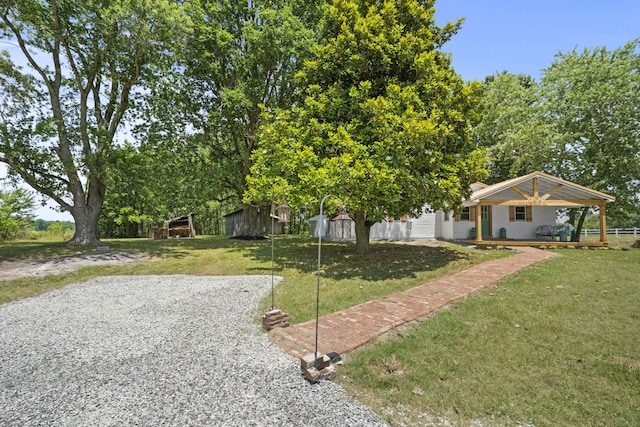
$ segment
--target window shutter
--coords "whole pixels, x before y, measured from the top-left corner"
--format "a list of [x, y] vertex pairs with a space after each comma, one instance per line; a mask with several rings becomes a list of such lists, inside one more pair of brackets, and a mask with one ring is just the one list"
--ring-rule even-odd
[[509, 220], [510, 222], [514, 222], [515, 220], [515, 206], [509, 206]]
[[460, 214], [458, 213], [456, 213], [454, 218], [455, 222], [459, 222], [460, 220]]
[[532, 222], [532, 206], [526, 206], [526, 221], [528, 222]]
[[476, 220], [476, 206], [470, 206], [469, 213], [469, 219], [471, 222], [475, 222]]

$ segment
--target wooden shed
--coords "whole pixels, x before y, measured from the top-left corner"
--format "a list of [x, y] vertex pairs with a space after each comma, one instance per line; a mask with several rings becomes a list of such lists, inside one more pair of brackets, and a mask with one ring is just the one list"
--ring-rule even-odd
[[193, 222], [194, 213], [191, 213], [186, 215], [168, 220], [166, 221], [167, 237], [170, 238], [195, 238], [196, 234], [195, 229]]
[[[255, 223], [251, 225], [251, 229], [255, 231], [258, 235], [263, 235], [270, 234], [273, 226], [273, 234], [281, 234], [285, 231], [282, 223], [278, 222], [278, 217], [270, 213], [270, 207], [262, 207], [257, 209], [257, 215], [255, 219]], [[224, 215], [225, 223], [225, 234], [231, 236], [242, 236], [245, 226], [246, 217], [244, 208], [235, 211], [228, 214]]]

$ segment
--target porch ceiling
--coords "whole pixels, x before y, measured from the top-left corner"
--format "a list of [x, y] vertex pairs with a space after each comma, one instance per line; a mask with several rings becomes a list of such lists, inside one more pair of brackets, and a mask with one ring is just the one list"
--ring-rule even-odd
[[535, 172], [528, 175], [516, 178], [489, 186], [473, 192], [465, 205], [475, 205], [481, 202], [488, 204], [501, 205], [573, 206], [584, 206], [599, 205], [615, 200], [614, 197], [541, 172]]

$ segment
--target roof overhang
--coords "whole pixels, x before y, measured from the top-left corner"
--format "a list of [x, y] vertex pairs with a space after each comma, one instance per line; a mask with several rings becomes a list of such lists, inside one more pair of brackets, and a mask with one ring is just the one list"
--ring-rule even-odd
[[542, 172], [533, 172], [533, 173], [485, 187], [474, 191], [464, 205], [469, 206], [481, 204], [486, 205], [523, 206], [543, 206], [566, 207], [600, 206], [614, 201], [615, 197], [609, 195]]

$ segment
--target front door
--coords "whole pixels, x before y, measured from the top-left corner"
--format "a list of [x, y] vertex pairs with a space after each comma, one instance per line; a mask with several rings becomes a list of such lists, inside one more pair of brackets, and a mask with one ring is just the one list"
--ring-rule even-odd
[[492, 237], [491, 222], [491, 206], [485, 205], [481, 205], [481, 215], [482, 237]]

